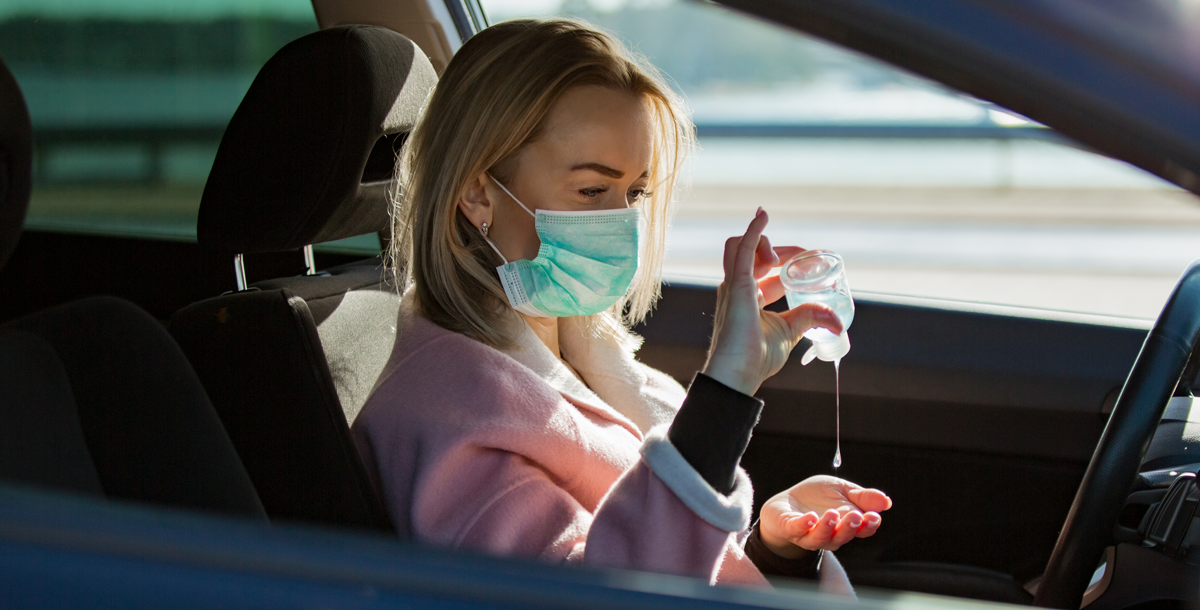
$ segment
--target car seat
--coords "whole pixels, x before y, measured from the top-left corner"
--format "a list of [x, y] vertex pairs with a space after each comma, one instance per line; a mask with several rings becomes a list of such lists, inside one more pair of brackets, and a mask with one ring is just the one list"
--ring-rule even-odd
[[[134, 305], [111, 297], [93, 297], [5, 322], [0, 328], [0, 482], [262, 519], [266, 519], [253, 487], [198, 380], [164, 326]], [[0, 269], [19, 240], [31, 191], [32, 173], [32, 132], [28, 112], [16, 81], [5, 65], [0, 61]]]
[[[398, 296], [378, 258], [314, 273], [310, 245], [390, 229], [388, 190], [398, 147], [414, 125], [437, 77], [426, 56], [406, 37], [381, 27], [356, 25], [333, 28], [307, 35], [283, 47], [260, 71], [226, 129], [202, 197], [197, 230], [199, 244], [228, 254], [239, 290], [193, 304], [174, 314], [169, 327], [202, 379], [272, 519], [286, 519], [394, 532], [380, 497], [373, 488], [349, 434], [349, 427], [374, 385], [393, 348]], [[247, 284], [243, 263], [245, 254], [303, 250], [310, 274]]]

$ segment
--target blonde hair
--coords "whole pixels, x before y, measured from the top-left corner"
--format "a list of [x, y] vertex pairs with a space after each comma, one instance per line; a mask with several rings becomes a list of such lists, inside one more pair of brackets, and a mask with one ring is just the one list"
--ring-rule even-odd
[[639, 96], [648, 102], [656, 126], [648, 190], [654, 194], [640, 202], [647, 222], [640, 267], [626, 296], [604, 312], [588, 317], [587, 326], [593, 334], [633, 351], [641, 341], [628, 329], [648, 316], [660, 294], [662, 263], [678, 179], [694, 146], [695, 128], [681, 100], [649, 63], [633, 55], [612, 36], [578, 21], [560, 20], [515, 20], [491, 26], [469, 39], [454, 56], [428, 102], [421, 121], [409, 137], [397, 161], [393, 201], [393, 236], [387, 253], [401, 289], [413, 284], [418, 312], [435, 323], [497, 348], [512, 345], [520, 318], [509, 305], [495, 268], [502, 262], [457, 206], [467, 184], [486, 171], [507, 182], [502, 165], [536, 136], [556, 102], [572, 87], [597, 85]]

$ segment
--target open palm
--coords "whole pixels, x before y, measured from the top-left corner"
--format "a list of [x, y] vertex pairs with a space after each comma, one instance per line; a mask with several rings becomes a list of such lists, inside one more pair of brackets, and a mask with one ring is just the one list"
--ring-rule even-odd
[[763, 542], [777, 554], [784, 556], [797, 556], [805, 550], [810, 551], [821, 549], [833, 551], [855, 538], [865, 538], [874, 534], [883, 520], [879, 513], [891, 507], [891, 498], [877, 489], [868, 489], [836, 477], [820, 475], [811, 477], [771, 498], [761, 509], [759, 527]]

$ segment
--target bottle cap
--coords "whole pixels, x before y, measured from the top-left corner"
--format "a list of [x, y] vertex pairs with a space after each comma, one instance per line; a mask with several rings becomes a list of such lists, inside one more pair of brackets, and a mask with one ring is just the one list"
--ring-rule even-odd
[[848, 331], [847, 331], [828, 341], [814, 342], [813, 347], [816, 357], [822, 361], [831, 362], [842, 358], [849, 352], [851, 345], [848, 336]]

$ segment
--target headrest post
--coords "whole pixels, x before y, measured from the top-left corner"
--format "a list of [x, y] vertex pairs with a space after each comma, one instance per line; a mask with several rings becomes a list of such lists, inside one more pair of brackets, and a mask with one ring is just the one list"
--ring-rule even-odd
[[234, 256], [234, 266], [236, 283], [238, 291], [246, 290], [247, 284], [245, 269], [244, 264], [243, 254], [239, 253]]
[[303, 247], [303, 252], [307, 275], [316, 275], [317, 271], [316, 272], [315, 260], [313, 250], [313, 246], [310, 244]]

